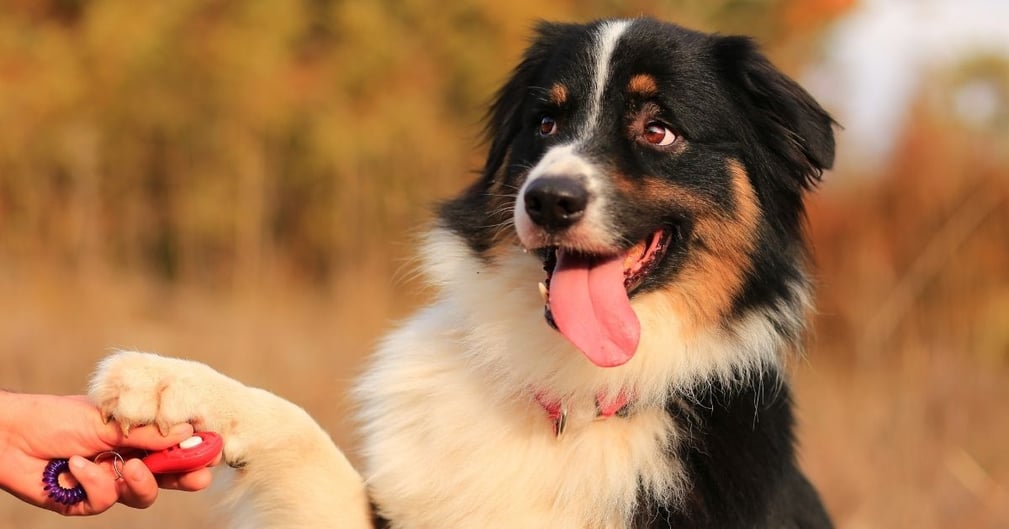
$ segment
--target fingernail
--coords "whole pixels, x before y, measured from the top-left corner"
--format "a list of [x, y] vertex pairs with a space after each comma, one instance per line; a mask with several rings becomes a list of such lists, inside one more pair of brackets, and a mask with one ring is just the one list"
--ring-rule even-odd
[[69, 463], [70, 467], [74, 470], [83, 470], [86, 466], [87, 460], [80, 456], [70, 456]]
[[131, 464], [127, 472], [130, 481], [137, 482], [142, 481], [146, 477], [147, 471], [146, 467], [143, 464], [139, 465]]
[[191, 425], [187, 423], [181, 423], [173, 426], [165, 433], [165, 436], [169, 436], [187, 434], [192, 432], [193, 430]]

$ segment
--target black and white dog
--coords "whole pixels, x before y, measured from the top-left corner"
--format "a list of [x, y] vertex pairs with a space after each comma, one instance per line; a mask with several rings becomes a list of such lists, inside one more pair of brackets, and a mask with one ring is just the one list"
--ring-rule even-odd
[[489, 114], [489, 154], [481, 177], [460, 196], [445, 203], [422, 245], [423, 271], [438, 291], [434, 301], [386, 337], [356, 388], [363, 425], [363, 481], [306, 413], [278, 397], [227, 378], [201, 364], [130, 351], [103, 361], [92, 383], [92, 399], [122, 424], [192, 422], [225, 435], [225, 460], [236, 468], [237, 524], [244, 527], [385, 527], [404, 529], [830, 528], [821, 500], [796, 465], [786, 360], [800, 350], [810, 295], [803, 230], [803, 197], [833, 161], [833, 120], [803, 89], [773, 67], [747, 38], [704, 34], [649, 19], [604, 20], [584, 25], [542, 24], [520, 65], [498, 94]]

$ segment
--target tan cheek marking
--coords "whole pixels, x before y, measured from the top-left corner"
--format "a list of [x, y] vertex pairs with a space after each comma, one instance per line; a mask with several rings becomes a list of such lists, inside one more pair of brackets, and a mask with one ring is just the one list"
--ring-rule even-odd
[[555, 105], [560, 106], [564, 104], [567, 100], [568, 96], [568, 90], [564, 85], [557, 83], [552, 86], [550, 90], [550, 102]]
[[675, 204], [679, 207], [694, 212], [700, 212], [712, 209], [710, 204], [702, 198], [679, 186], [664, 183], [651, 179], [636, 179], [621, 173], [614, 173], [612, 183], [620, 194], [632, 197], [645, 203], [666, 204]]
[[728, 167], [732, 180], [735, 207], [730, 214], [721, 211], [708, 201], [681, 188], [658, 185], [650, 192], [662, 194], [662, 200], [669, 200], [693, 212], [697, 217], [693, 237], [683, 269], [666, 290], [675, 310], [683, 320], [683, 331], [689, 335], [718, 324], [731, 309], [733, 298], [742, 288], [745, 275], [752, 265], [750, 256], [755, 246], [755, 233], [762, 212], [745, 170], [736, 161], [730, 161]]
[[646, 74], [638, 74], [631, 78], [628, 84], [627, 91], [633, 94], [645, 97], [655, 96], [658, 92], [658, 86], [654, 77]]

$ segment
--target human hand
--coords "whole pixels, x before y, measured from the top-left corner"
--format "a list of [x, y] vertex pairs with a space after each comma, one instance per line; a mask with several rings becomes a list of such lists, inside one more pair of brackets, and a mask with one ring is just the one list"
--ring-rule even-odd
[[[105, 423], [99, 411], [82, 396], [31, 395], [0, 392], [0, 407], [5, 411], [0, 420], [0, 487], [28, 503], [66, 515], [91, 515], [104, 512], [117, 502], [135, 508], [146, 508], [155, 501], [160, 488], [194, 491], [206, 488], [212, 480], [210, 469], [206, 468], [188, 473], [155, 477], [139, 459], [127, 459], [121, 468], [122, 478], [117, 480], [112, 468], [113, 458], [104, 458], [98, 465], [87, 458], [112, 449], [128, 456], [130, 449], [156, 451], [171, 447], [192, 435], [193, 429], [189, 424], [175, 425], [165, 437], [154, 426], [132, 428], [127, 438], [115, 422]], [[46, 464], [54, 458], [69, 458], [70, 475], [86, 490], [87, 497], [83, 502], [68, 506], [52, 501], [43, 489], [41, 478]]]

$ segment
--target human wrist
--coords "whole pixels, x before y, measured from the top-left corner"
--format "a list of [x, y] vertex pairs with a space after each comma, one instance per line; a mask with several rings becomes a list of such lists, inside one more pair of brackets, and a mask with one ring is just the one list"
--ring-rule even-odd
[[22, 423], [25, 412], [30, 403], [31, 395], [0, 389], [0, 409], [4, 410], [4, 414], [0, 414], [0, 436], [8, 434], [12, 434], [18, 430], [18, 425]]
[[5, 410], [0, 416], [0, 446], [3, 446], [3, 442], [7, 440], [21, 413], [22, 403], [19, 395], [0, 388], [0, 409]]
[[[0, 409], [4, 409], [4, 413], [0, 414], [0, 469], [9, 468], [13, 457], [16, 443], [13, 435], [17, 430], [16, 425], [21, 417], [24, 404], [21, 395], [0, 389]], [[9, 491], [8, 473], [0, 470], [0, 489]]]

